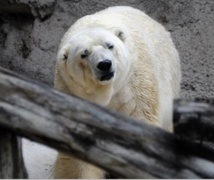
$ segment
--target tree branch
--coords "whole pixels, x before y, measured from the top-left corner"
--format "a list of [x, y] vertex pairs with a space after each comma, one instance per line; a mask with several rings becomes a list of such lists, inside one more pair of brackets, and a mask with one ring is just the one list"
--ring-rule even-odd
[[197, 140], [201, 142], [210, 142], [214, 143], [214, 102], [211, 98], [209, 103], [205, 103], [203, 99], [197, 99], [191, 101], [179, 100], [175, 101], [174, 110], [174, 130], [175, 134], [179, 136], [182, 139]]
[[18, 138], [13, 134], [7, 132], [1, 129], [0, 130], [0, 178], [3, 179], [9, 179], [20, 178], [22, 178], [20, 179], [27, 178], [26, 168], [25, 170], [22, 154], [21, 142], [20, 138]]
[[173, 135], [158, 128], [122, 115], [76, 97], [67, 95], [58, 91], [37, 83], [0, 68], [0, 126], [10, 131], [30, 139], [57, 149], [68, 154], [73, 155], [81, 159], [96, 165], [117, 176], [128, 178], [214, 178], [214, 173], [213, 154], [208, 150], [194, 144], [190, 143], [181, 142], [175, 139]]

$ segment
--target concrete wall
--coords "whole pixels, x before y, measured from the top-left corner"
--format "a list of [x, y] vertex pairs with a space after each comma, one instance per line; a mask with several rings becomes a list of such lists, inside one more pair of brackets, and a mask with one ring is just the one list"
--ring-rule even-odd
[[127, 5], [138, 8], [142, 10], [161, 23], [171, 32], [173, 39], [180, 53], [182, 64], [183, 75], [182, 90], [182, 97], [214, 97], [214, 4], [214, 0], [122, 0], [56, 0], [5, 0], [0, 2], [0, 66], [7, 68], [48, 84], [53, 85], [54, 69], [57, 51], [60, 40], [64, 33], [73, 22], [82, 16], [93, 13], [108, 6], [123, 5]]

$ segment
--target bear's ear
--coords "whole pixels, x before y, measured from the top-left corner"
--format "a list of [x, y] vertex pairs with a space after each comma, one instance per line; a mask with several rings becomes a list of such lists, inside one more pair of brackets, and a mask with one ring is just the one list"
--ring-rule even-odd
[[59, 57], [57, 59], [59, 60], [66, 61], [68, 57], [68, 47], [66, 46], [62, 48], [61, 48], [59, 52], [57, 57]]
[[116, 36], [122, 41], [124, 42], [126, 39], [126, 33], [122, 30], [118, 28], [113, 28], [113, 31]]

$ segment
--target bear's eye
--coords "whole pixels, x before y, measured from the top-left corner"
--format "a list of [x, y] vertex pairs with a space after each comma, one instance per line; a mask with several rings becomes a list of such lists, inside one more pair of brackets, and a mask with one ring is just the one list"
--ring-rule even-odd
[[89, 55], [83, 54], [81, 56], [82, 60], [83, 59], [87, 57]]
[[81, 53], [81, 58], [83, 59], [87, 57], [89, 55], [89, 51], [87, 50], [86, 49], [83, 53], [82, 55]]
[[112, 49], [114, 48], [114, 45], [109, 43], [106, 43], [107, 48], [111, 50]]

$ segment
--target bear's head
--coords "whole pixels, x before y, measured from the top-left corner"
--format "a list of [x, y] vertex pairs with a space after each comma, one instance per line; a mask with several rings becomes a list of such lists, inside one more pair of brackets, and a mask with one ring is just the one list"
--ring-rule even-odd
[[74, 86], [80, 86], [86, 90], [88, 87], [99, 86], [112, 86], [114, 90], [119, 89], [127, 74], [129, 70], [129, 58], [128, 51], [125, 44], [126, 38], [126, 33], [118, 28], [113, 28], [109, 29], [101, 27], [89, 27], [71, 35], [61, 47], [58, 53], [58, 63], [64, 66], [63, 70], [64, 78], [71, 79], [70, 83]]

